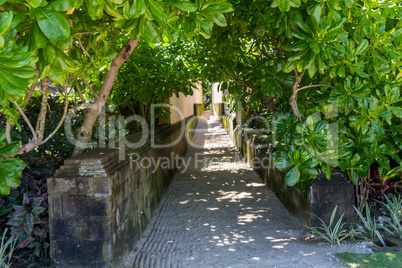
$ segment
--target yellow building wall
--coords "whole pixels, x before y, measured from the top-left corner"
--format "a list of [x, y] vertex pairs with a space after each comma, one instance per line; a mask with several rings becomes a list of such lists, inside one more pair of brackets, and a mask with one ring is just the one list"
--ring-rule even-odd
[[172, 106], [170, 109], [170, 123], [173, 124], [178, 122], [194, 114], [194, 104], [203, 104], [203, 92], [201, 83], [197, 83], [193, 89], [193, 94], [185, 96], [184, 94], [180, 92], [178, 97], [174, 96], [170, 97], [169, 102]]

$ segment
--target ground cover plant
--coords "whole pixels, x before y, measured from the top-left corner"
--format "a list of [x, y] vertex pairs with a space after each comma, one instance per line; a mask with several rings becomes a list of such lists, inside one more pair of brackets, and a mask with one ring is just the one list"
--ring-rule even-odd
[[348, 266], [353, 267], [364, 267], [369, 268], [374, 267], [372, 268], [383, 267], [398, 267], [402, 261], [402, 252], [388, 252], [386, 253], [375, 253], [367, 254], [345, 253], [337, 253], [336, 255], [345, 262]]

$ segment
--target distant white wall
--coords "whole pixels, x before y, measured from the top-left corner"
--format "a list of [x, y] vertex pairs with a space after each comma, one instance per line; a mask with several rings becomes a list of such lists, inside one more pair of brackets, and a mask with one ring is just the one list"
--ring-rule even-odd
[[193, 88], [193, 94], [185, 96], [181, 91], [178, 98], [174, 95], [169, 99], [169, 103], [177, 108], [170, 108], [170, 123], [173, 124], [178, 122], [194, 114], [194, 104], [203, 104], [203, 92], [201, 83], [197, 83], [195, 88]]
[[222, 82], [217, 82], [213, 84], [212, 87], [211, 92], [212, 90], [212, 102], [213, 104], [218, 103], [222, 103], [223, 92], [218, 90], [219, 86]]

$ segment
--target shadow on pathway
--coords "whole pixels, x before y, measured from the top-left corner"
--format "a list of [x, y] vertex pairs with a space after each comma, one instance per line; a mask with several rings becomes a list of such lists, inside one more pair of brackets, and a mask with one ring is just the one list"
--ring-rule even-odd
[[303, 238], [303, 226], [297, 219], [289, 214], [270, 189], [263, 184], [257, 174], [246, 164], [217, 119], [207, 112], [203, 114], [211, 119], [199, 122], [193, 141], [195, 144], [184, 159], [190, 163], [187, 169], [182, 169], [176, 176], [138, 244], [126, 263], [126, 267], [273, 267], [345, 267], [330, 254], [336, 252], [352, 251], [357, 252], [368, 252], [367, 247], [360, 245], [329, 246], [323, 243], [306, 242]]

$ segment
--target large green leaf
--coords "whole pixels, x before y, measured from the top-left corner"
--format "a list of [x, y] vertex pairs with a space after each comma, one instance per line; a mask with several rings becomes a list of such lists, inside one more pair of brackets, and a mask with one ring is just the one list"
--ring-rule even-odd
[[137, 18], [145, 13], [147, 8], [145, 1], [146, 0], [134, 0], [133, 5], [131, 7], [131, 13], [134, 14], [134, 18]]
[[298, 181], [300, 177], [300, 173], [299, 168], [298, 166], [294, 166], [286, 175], [285, 180], [287, 185], [290, 186], [295, 186]]
[[[63, 12], [71, 10], [73, 8], [77, 9], [81, 7], [84, 1], [80, 0], [55, 0], [57, 1], [52, 1], [44, 8], [47, 10], [57, 11], [61, 11]], [[96, 2], [97, 5], [100, 5], [99, 1], [95, 1], [91, 0], [88, 2]]]
[[28, 34], [27, 37], [26, 43], [25, 44], [29, 46], [29, 50], [32, 51], [37, 50], [37, 49], [46, 47], [48, 41], [45, 35], [41, 31], [37, 22], [34, 22], [32, 25], [31, 29]]
[[171, 5], [174, 6], [183, 11], [190, 12], [194, 12], [198, 10], [198, 5], [190, 1], [186, 0], [170, 0], [166, 1]]
[[165, 20], [169, 18], [169, 15], [166, 13], [165, 12], [161, 4], [155, 0], [148, 0], [150, 5], [150, 8], [153, 14], [154, 15], [159, 19]]
[[87, 3], [87, 8], [89, 15], [93, 21], [94, 20], [101, 19], [103, 15], [103, 12], [104, 0], [89, 0]]
[[39, 26], [42, 31], [46, 36], [48, 38], [54, 40], [60, 40], [68, 38], [70, 34], [70, 28], [69, 24], [67, 20], [63, 15], [56, 11], [52, 11], [41, 9], [39, 9], [36, 14], [38, 21]]
[[289, 0], [277, 0], [278, 4], [278, 7], [281, 12], [287, 12], [289, 11], [291, 6], [290, 7], [290, 3]]
[[19, 143], [20, 142], [16, 141], [8, 144], [1, 148], [0, 149], [0, 155], [9, 155], [14, 153], [18, 151], [20, 147], [19, 148]]
[[24, 93], [27, 89], [28, 85], [28, 81], [26, 79], [15, 76], [15, 75], [12, 69], [6, 68], [1, 68], [0, 66], [0, 84], [1, 88], [9, 94], [12, 95], [18, 95]]

